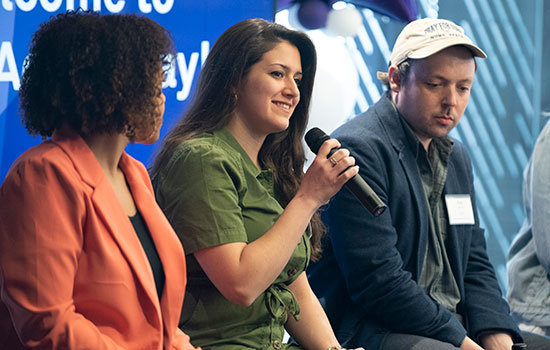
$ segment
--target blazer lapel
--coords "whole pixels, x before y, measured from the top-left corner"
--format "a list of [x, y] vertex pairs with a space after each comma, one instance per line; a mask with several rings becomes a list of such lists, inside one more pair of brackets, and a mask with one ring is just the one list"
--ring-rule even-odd
[[411, 188], [412, 188], [416, 206], [420, 209], [422, 217], [426, 220], [421, 220], [421, 227], [423, 231], [426, 224], [428, 216], [425, 196], [424, 194], [420, 175], [416, 161], [416, 157], [406, 143], [407, 139], [400, 117], [396, 108], [389, 98], [383, 99], [379, 107], [381, 109], [376, 111], [376, 115], [388, 136], [389, 141], [391, 142], [406, 175]]
[[161, 310], [156, 292], [152, 270], [138, 237], [132, 225], [112, 187], [105, 177], [104, 173], [94, 154], [83, 139], [76, 133], [64, 130], [63, 134], [59, 133], [54, 134], [53, 141], [66, 152], [73, 162], [82, 179], [93, 188], [92, 202], [97, 215], [103, 222], [107, 232], [116, 243], [128, 262], [142, 288], [157, 310]]
[[166, 278], [161, 301], [162, 314], [165, 324], [173, 324], [177, 325], [181, 310], [186, 282], [186, 278], [185, 257], [182, 245], [176, 235], [164, 214], [158, 206], [155, 199], [149, 177], [142, 164], [135, 161], [128, 155], [124, 153], [121, 160], [120, 165], [127, 175], [126, 177], [136, 204], [149, 230], [161, 261]]
[[110, 234], [126, 258], [129, 264], [146, 294], [157, 310], [161, 310], [159, 303], [151, 267], [142, 245], [127, 215], [124, 211], [109, 182], [104, 177], [104, 181], [98, 184], [92, 196], [92, 200], [99, 218], [101, 218]]
[[413, 205], [415, 205], [420, 215], [419, 217], [420, 231], [418, 236], [418, 243], [417, 266], [417, 272], [416, 276], [419, 277], [424, 260], [424, 250], [428, 243], [429, 219], [428, 206], [417, 164], [415, 160], [414, 156], [409, 148], [403, 148], [399, 154], [399, 158], [402, 165], [411, 189], [413, 197], [415, 201]]
[[[396, 108], [391, 101], [390, 97], [381, 101], [380, 110], [377, 109], [376, 115], [383, 127], [396, 153], [404, 171], [415, 201], [410, 205], [415, 205], [420, 214], [420, 232], [418, 245], [419, 249], [424, 249], [427, 244], [429, 224], [428, 208], [419, 171], [416, 161], [416, 157], [406, 142], [408, 142], [400, 117]], [[418, 259], [417, 263], [418, 269], [418, 275], [423, 262], [424, 254], [418, 254]]]

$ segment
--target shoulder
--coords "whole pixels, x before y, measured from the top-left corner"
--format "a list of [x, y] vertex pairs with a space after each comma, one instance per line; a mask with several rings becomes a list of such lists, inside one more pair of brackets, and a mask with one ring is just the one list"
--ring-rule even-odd
[[453, 142], [452, 150], [450, 156], [451, 161], [458, 165], [462, 165], [468, 167], [466, 168], [471, 168], [471, 161], [469, 152], [462, 142], [454, 138], [450, 138]]
[[[542, 180], [550, 170], [550, 120], [545, 126], [538, 136], [532, 152], [531, 158], [526, 168], [532, 168], [531, 172], [537, 180]], [[548, 182], [542, 181], [538, 181], [537, 188]], [[524, 179], [528, 179], [528, 178], [524, 173]]]
[[25, 151], [22, 155], [18, 157], [11, 167], [6, 178], [6, 182], [16, 176], [27, 181], [36, 181], [41, 182], [53, 175], [54, 179], [59, 180], [59, 175], [63, 174], [63, 178], [67, 178], [81, 179], [73, 161], [72, 157], [56, 144], [51, 141], [46, 141]]
[[363, 160], [371, 166], [375, 163], [384, 163], [396, 157], [396, 151], [393, 145], [399, 144], [399, 140], [395, 137], [396, 130], [389, 134], [385, 119], [392, 117], [389, 115], [383, 115], [377, 112], [376, 104], [365, 112], [356, 116], [352, 119], [334, 131], [331, 136], [339, 141], [343, 148], [349, 149], [351, 153], [359, 162], [360, 167]]
[[240, 155], [232, 147], [222, 140], [209, 133], [204, 133], [193, 138], [182, 142], [177, 146], [175, 148], [170, 161], [171, 163], [184, 161], [191, 164], [198, 163], [203, 164], [213, 162], [227, 162], [236, 164], [240, 162]]
[[167, 188], [171, 189], [187, 184], [201, 182], [200, 183], [225, 181], [231, 179], [237, 179], [242, 178], [244, 173], [241, 156], [235, 149], [222, 140], [209, 133], [203, 133], [191, 139], [183, 141], [174, 148], [171, 157], [162, 167], [159, 173], [154, 178], [155, 187]]
[[343, 140], [350, 143], [357, 144], [365, 143], [374, 138], [381, 136], [380, 132], [381, 132], [379, 123], [372, 114], [368, 111], [354, 117], [344, 124], [336, 129], [331, 135], [333, 137], [341, 141]]
[[452, 150], [449, 159], [449, 170], [448, 175], [449, 179], [452, 179], [452, 183], [462, 186], [468, 186], [472, 191], [473, 182], [474, 180], [472, 164], [469, 152], [465, 146], [460, 141], [453, 139], [453, 143]]
[[367, 145], [383, 141], [382, 144], [387, 144], [390, 137], [387, 132], [389, 119], [396, 117], [395, 112], [391, 106], [391, 102], [388, 98], [384, 96], [375, 104], [366, 111], [353, 117], [334, 131], [332, 136], [350, 147]]
[[550, 147], [550, 121], [548, 121], [540, 133], [536, 141], [534, 148], [534, 152], [542, 152], [546, 153], [546, 152]]
[[33, 216], [39, 216], [39, 212], [45, 212], [57, 210], [61, 213], [76, 212], [82, 211], [84, 206], [82, 200], [93, 192], [93, 188], [88, 181], [84, 180], [71, 157], [66, 152], [53, 142], [48, 141], [30, 149], [20, 156], [13, 164], [0, 188], [0, 206], [3, 210], [12, 210], [5, 206], [14, 206], [20, 208], [26, 208], [27, 212], [33, 212]]

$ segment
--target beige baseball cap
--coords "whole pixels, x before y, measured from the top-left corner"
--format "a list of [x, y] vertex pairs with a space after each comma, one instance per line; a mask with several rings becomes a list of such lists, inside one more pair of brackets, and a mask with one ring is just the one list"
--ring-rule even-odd
[[[393, 48], [390, 60], [390, 65], [398, 65], [409, 58], [416, 59], [420, 59], [428, 57], [448, 47], [458, 45], [463, 45], [470, 49], [474, 56], [486, 59], [487, 55], [466, 36], [462, 27], [448, 20], [433, 18], [423, 18], [411, 22], [405, 26], [397, 38]], [[379, 79], [387, 78], [387, 74], [378, 71]]]

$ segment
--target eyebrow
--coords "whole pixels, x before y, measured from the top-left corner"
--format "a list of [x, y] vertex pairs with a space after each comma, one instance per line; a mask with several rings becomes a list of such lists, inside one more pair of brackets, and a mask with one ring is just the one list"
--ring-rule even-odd
[[[446, 81], [448, 81], [450, 80], [442, 76], [437, 75], [435, 76], [427, 77], [425, 78], [426, 80], [435, 79]], [[472, 83], [473, 81], [473, 79], [468, 78], [464, 79], [458, 80], [458, 83]]]
[[[282, 67], [285, 71], [289, 71], [291, 69], [288, 66], [281, 63], [272, 63], [268, 66], [278, 66]], [[298, 71], [294, 74], [297, 75], [301, 75], [302, 77], [303, 73], [300, 71]]]

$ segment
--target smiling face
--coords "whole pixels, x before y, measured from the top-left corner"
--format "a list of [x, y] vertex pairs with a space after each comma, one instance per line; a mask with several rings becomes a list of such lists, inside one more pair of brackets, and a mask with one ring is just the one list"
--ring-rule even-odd
[[238, 123], [247, 129], [249, 133], [257, 137], [265, 137], [270, 134], [285, 130], [289, 125], [289, 121], [300, 98], [299, 83], [302, 77], [300, 54], [297, 48], [287, 41], [282, 41], [264, 54], [261, 60], [252, 66], [242, 85], [237, 91], [237, 102], [232, 119], [232, 123]]
[[457, 125], [464, 112], [469, 100], [472, 85], [474, 80], [475, 62], [471, 52], [463, 46], [452, 46], [426, 58], [412, 61], [408, 77], [405, 82], [400, 82], [396, 67], [392, 66], [389, 71], [390, 86], [393, 100], [399, 111], [407, 121], [426, 149], [433, 138], [445, 136]]

